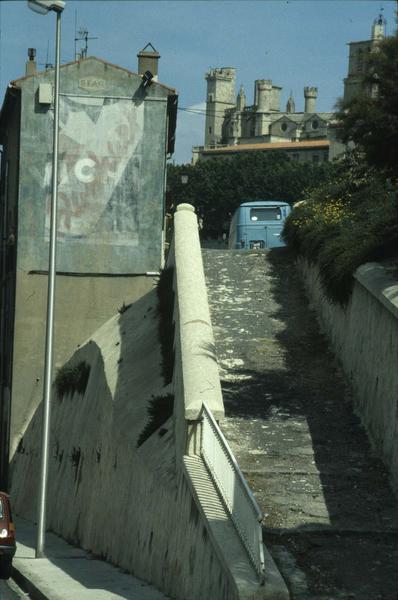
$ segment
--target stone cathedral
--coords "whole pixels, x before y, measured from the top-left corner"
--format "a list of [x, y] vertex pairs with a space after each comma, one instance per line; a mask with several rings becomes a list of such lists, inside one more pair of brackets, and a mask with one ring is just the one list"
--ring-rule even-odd
[[[204, 147], [194, 147], [193, 152], [193, 161], [217, 155], [253, 150], [266, 150], [277, 149], [288, 151], [293, 159], [318, 161], [331, 159], [344, 151], [344, 146], [336, 140], [336, 118], [333, 112], [318, 112], [316, 108], [318, 89], [312, 86], [304, 87], [304, 112], [296, 112], [296, 103], [291, 93], [284, 110], [281, 110], [281, 88], [268, 79], [255, 80], [254, 91], [254, 101], [252, 105], [248, 105], [245, 91], [242, 85], [236, 97], [236, 69], [232, 67], [210, 69], [206, 75], [207, 87], [205, 132]], [[348, 100], [361, 91], [373, 93], [371, 89], [366, 89], [363, 81], [367, 66], [367, 57], [375, 48], [385, 34], [385, 21], [381, 16], [374, 21], [370, 40], [350, 43], [348, 74], [344, 81], [344, 99]]]

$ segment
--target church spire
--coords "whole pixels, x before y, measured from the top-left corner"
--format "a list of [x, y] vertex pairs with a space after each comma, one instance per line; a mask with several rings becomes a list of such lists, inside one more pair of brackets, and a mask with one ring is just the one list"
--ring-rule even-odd
[[294, 113], [296, 112], [295, 107], [295, 102], [294, 100], [292, 91], [291, 90], [289, 98], [287, 102], [286, 109], [286, 113]]
[[244, 110], [244, 109], [246, 105], [246, 97], [243, 85], [241, 85], [240, 88], [237, 98], [237, 109], [241, 111]]

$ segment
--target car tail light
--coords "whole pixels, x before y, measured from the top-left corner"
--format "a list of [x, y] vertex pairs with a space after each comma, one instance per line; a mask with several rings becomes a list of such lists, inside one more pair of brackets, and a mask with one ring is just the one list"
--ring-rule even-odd
[[3, 539], [8, 537], [9, 535], [8, 530], [4, 528], [0, 531], [0, 538]]

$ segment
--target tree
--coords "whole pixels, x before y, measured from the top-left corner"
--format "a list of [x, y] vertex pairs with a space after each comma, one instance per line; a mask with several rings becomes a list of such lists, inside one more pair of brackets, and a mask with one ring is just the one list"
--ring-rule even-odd
[[[248, 154], [242, 154], [227, 158], [214, 158], [210, 160], [200, 161], [195, 165], [183, 165], [179, 166], [169, 165], [167, 186], [168, 190], [168, 206], [176, 205], [182, 202], [188, 202], [194, 205], [199, 216], [203, 217], [204, 227], [203, 236], [208, 237], [217, 237], [227, 232], [232, 213], [242, 202], [252, 200], [281, 200], [293, 203], [303, 198], [306, 189], [320, 183], [332, 173], [334, 167], [329, 163], [314, 164], [310, 163], [294, 163], [285, 153], [277, 152], [255, 152]], [[181, 174], [188, 175], [188, 183], [184, 185], [181, 181]]]
[[338, 104], [339, 111], [337, 116], [340, 123], [340, 138], [345, 143], [351, 142], [363, 148], [368, 164], [384, 169], [394, 176], [398, 176], [398, 33], [394, 36], [382, 40], [375, 51], [369, 56], [369, 74], [365, 77], [364, 82], [369, 88], [377, 90], [374, 98], [363, 94], [358, 96], [347, 102], [341, 101]]

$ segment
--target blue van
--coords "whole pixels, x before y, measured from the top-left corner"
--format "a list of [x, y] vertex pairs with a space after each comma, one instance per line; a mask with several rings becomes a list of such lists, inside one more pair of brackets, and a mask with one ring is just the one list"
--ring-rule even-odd
[[286, 202], [270, 200], [268, 201], [255, 201], [242, 203], [234, 214], [231, 221], [229, 233], [228, 247], [231, 249], [238, 249], [242, 250], [271, 248], [276, 247], [280, 247], [285, 245], [281, 237], [281, 233], [286, 219], [291, 210], [290, 205]]

